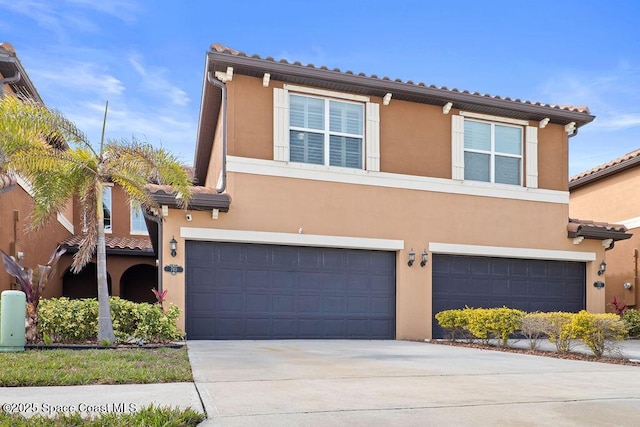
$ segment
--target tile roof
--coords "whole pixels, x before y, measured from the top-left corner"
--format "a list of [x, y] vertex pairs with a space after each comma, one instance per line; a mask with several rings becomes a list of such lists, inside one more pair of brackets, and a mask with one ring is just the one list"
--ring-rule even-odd
[[7, 190], [11, 187], [15, 185], [16, 185], [17, 182], [15, 177], [11, 175], [0, 174], [0, 192], [2, 192], [2, 190]]
[[627, 169], [640, 163], [640, 149], [637, 149], [618, 158], [597, 166], [574, 176], [569, 179], [569, 188], [576, 188], [587, 183], [604, 177], [623, 170]]
[[633, 235], [627, 232], [627, 227], [621, 224], [612, 224], [604, 222], [598, 222], [590, 220], [583, 220], [570, 217], [567, 225], [568, 237], [572, 238], [579, 237], [590, 239], [598, 239], [600, 240], [613, 239], [613, 241], [624, 240], [629, 239]]
[[[218, 209], [222, 212], [228, 212], [231, 201], [229, 194], [218, 194], [215, 188], [200, 186], [192, 186], [192, 196], [189, 202], [188, 209], [193, 210], [203, 210]], [[146, 188], [151, 194], [155, 202], [160, 205], [166, 205], [177, 208], [179, 204], [173, 188], [169, 185], [147, 184]]]
[[338, 68], [329, 69], [326, 65], [317, 67], [312, 64], [303, 64], [299, 61], [291, 62], [285, 59], [277, 60], [270, 56], [264, 58], [257, 54], [249, 55], [247, 53], [233, 49], [219, 43], [215, 43], [211, 45], [211, 50], [221, 54], [225, 54], [237, 57], [243, 57], [302, 67], [321, 70], [332, 71], [337, 73], [362, 77], [378, 80], [401, 83], [411, 86], [420, 86], [455, 93], [460, 93], [474, 95], [480, 97], [508, 101], [518, 104], [527, 104], [561, 110], [590, 114], [588, 106], [577, 106], [550, 104], [518, 99], [520, 98], [513, 99], [509, 97], [502, 97], [497, 95], [483, 94], [479, 92], [471, 92], [467, 90], [460, 90], [456, 88], [449, 88], [444, 86], [428, 85], [422, 82], [415, 83], [411, 80], [404, 81], [400, 79], [392, 79], [386, 76], [381, 78], [374, 74], [370, 75], [361, 72], [357, 74], [350, 70], [342, 71]]
[[569, 218], [568, 230], [573, 231], [577, 231], [581, 227], [587, 226], [593, 228], [600, 228], [608, 231], [627, 232], [627, 227], [621, 224], [612, 224], [604, 222], [598, 222], [591, 220], [584, 220], [573, 218]]
[[[141, 251], [144, 252], [152, 252], [152, 246], [150, 238], [113, 237], [106, 236], [105, 241], [107, 249], [116, 250]], [[59, 244], [69, 247], [78, 247], [84, 237], [81, 235], [76, 235], [65, 239]]]

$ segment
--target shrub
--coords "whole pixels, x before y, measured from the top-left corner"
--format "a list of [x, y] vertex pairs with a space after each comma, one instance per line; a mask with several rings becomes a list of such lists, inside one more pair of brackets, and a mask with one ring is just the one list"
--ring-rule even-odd
[[[164, 313], [159, 305], [146, 303], [135, 303], [112, 296], [110, 303], [113, 320], [114, 332], [118, 342], [126, 342], [132, 339], [150, 342], [165, 342], [182, 338], [184, 334], [176, 327], [176, 321], [180, 314], [179, 308], [172, 305]], [[63, 297], [44, 300], [40, 303], [40, 317], [39, 326], [41, 334], [48, 336], [53, 342], [70, 343], [95, 342], [97, 335], [98, 304], [96, 299], [70, 299]]]
[[468, 321], [467, 330], [476, 338], [480, 340], [482, 344], [487, 345], [492, 337], [491, 309], [481, 308], [466, 308]]
[[501, 347], [506, 347], [510, 336], [517, 330], [520, 329], [521, 319], [526, 313], [520, 310], [503, 307], [501, 308], [497, 308], [489, 309], [488, 317], [489, 317], [487, 326], [492, 336], [500, 340]]
[[546, 313], [536, 312], [532, 313], [527, 313], [522, 317], [520, 329], [522, 334], [529, 340], [529, 345], [531, 350], [536, 350], [538, 346], [539, 340], [546, 336], [545, 333], [545, 328], [547, 324]]
[[598, 358], [602, 356], [605, 350], [615, 350], [615, 346], [612, 345], [612, 341], [621, 340], [627, 336], [627, 331], [623, 322], [617, 314], [613, 313], [594, 314], [583, 310], [573, 316], [571, 324], [573, 334], [582, 342], [590, 348], [594, 355]]
[[548, 337], [550, 342], [554, 343], [558, 352], [561, 353], [565, 353], [570, 352], [573, 345], [573, 340], [575, 339], [575, 335], [572, 330], [571, 323], [574, 313], [560, 312], [551, 312], [542, 314], [545, 320], [544, 332]]
[[436, 314], [435, 317], [439, 324], [449, 335], [449, 340], [453, 341], [457, 338], [465, 337], [468, 324], [467, 310], [457, 309], [453, 309], [451, 310], [445, 310]]
[[627, 327], [629, 337], [636, 338], [640, 337], [640, 311], [636, 309], [627, 309], [623, 315], [622, 319], [625, 324], [626, 329]]
[[97, 338], [97, 329], [98, 307], [96, 299], [71, 299], [64, 297], [41, 300], [39, 307], [39, 322], [38, 326], [40, 334], [48, 336], [51, 341], [63, 343], [80, 343], [90, 341], [95, 341]]

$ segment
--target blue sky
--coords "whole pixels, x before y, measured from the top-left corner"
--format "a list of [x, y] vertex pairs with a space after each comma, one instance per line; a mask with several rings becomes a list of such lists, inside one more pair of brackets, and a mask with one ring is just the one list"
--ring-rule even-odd
[[0, 41], [12, 42], [24, 67], [47, 104], [63, 112], [98, 143], [104, 104], [108, 99], [110, 112], [106, 131], [109, 138], [141, 138], [174, 152], [184, 163], [192, 164], [206, 52], [215, 41], [245, 52], [376, 75], [553, 104], [587, 105], [597, 118], [570, 140], [570, 176], [640, 147], [640, 2], [632, 1], [563, 0], [527, 2], [509, 1], [331, 1], [242, 1], [216, 2], [200, 0], [171, 1], [83, 0], [0, 0]]

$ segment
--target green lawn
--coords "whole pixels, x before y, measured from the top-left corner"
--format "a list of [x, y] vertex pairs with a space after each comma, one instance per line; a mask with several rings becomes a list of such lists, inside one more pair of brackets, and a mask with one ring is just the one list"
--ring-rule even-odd
[[172, 348], [146, 349], [132, 348], [89, 350], [31, 350], [15, 353], [0, 353], [0, 386], [52, 386], [102, 384], [118, 384], [184, 382], [193, 381], [186, 347], [178, 349]]

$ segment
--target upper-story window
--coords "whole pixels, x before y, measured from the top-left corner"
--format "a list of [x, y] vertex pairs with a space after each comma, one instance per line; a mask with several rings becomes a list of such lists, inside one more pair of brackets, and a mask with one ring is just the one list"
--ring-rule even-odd
[[363, 169], [364, 117], [364, 104], [291, 94], [290, 99], [289, 133], [290, 137], [290, 161], [295, 162]]
[[132, 202], [130, 212], [130, 234], [148, 234], [148, 232], [145, 221], [142, 211], [141, 206], [137, 203]]
[[523, 127], [465, 119], [464, 124], [464, 179], [478, 181], [503, 184], [522, 185], [523, 133]]
[[305, 168], [310, 164], [316, 171], [318, 166], [363, 169], [369, 171], [380, 171], [380, 115], [379, 110], [380, 104], [363, 95], [339, 92], [316, 88], [285, 84], [282, 88], [274, 87], [274, 108], [273, 112], [274, 124], [274, 161], [293, 163], [295, 168]]
[[110, 233], [112, 230], [112, 186], [103, 186], [103, 204], [104, 224], [104, 228], [105, 232]]

